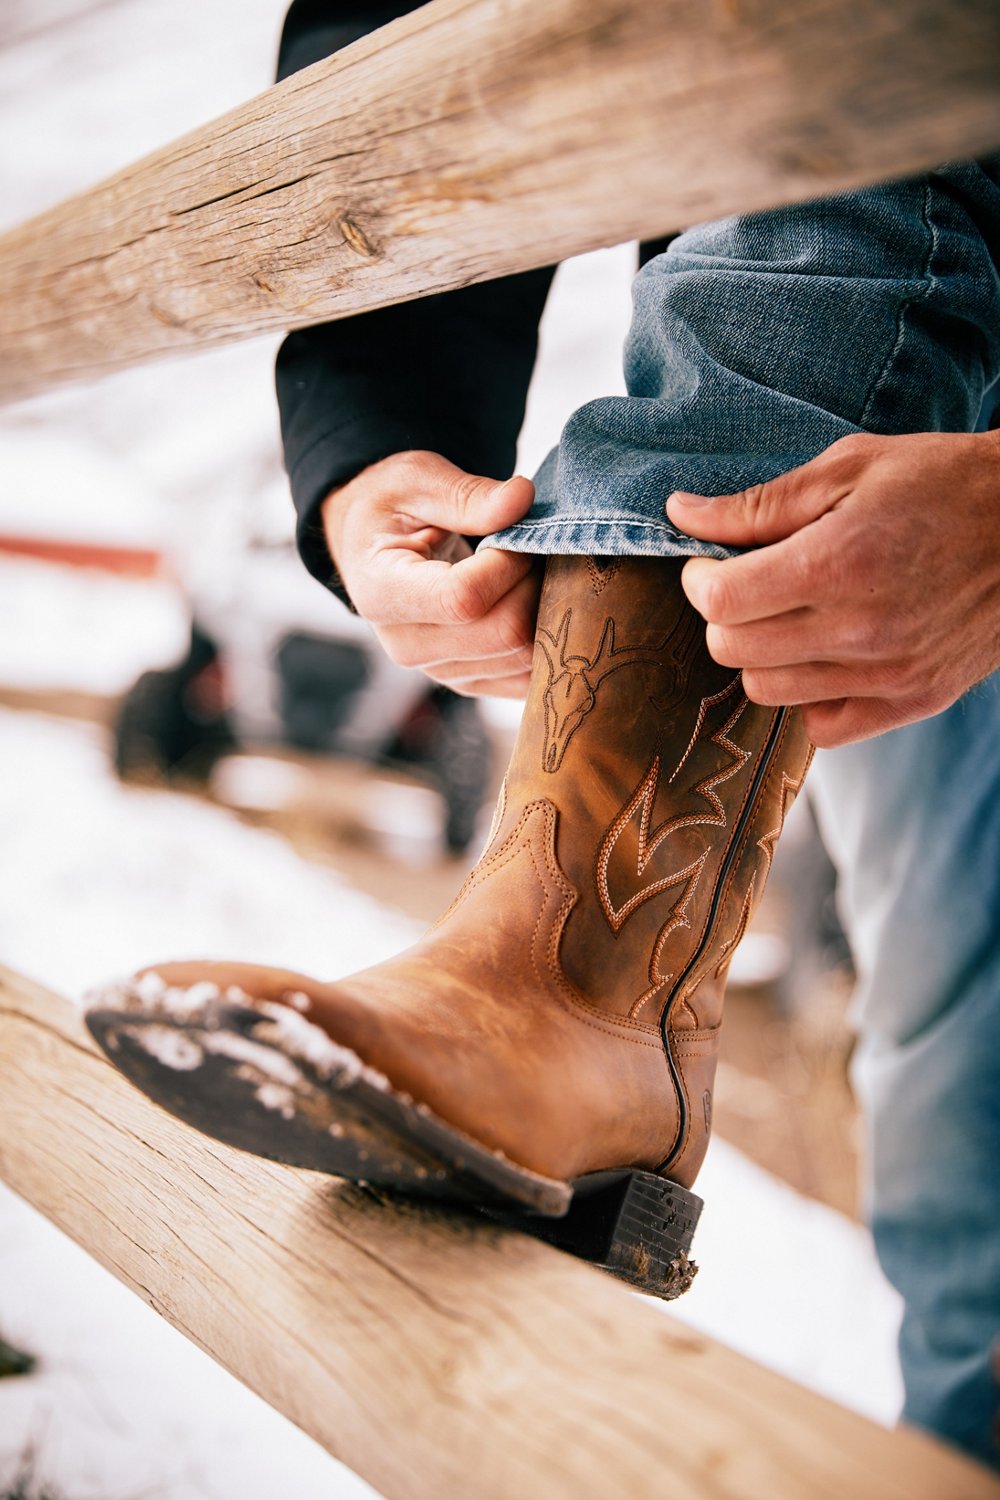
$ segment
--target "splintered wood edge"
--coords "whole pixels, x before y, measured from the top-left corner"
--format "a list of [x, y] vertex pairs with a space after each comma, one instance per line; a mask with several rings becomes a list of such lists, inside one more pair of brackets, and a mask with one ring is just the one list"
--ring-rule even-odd
[[466, 1500], [471, 1488], [481, 1497], [646, 1497], [829, 1500], [971, 1500], [1000, 1495], [995, 1479], [916, 1431], [888, 1432], [697, 1334], [603, 1275], [533, 1240], [464, 1215], [385, 1201], [362, 1189], [246, 1156], [200, 1136], [156, 1108], [116, 1073], [92, 1044], [76, 1007], [27, 979], [0, 968], [0, 1177], [207, 1352], [392, 1500]]

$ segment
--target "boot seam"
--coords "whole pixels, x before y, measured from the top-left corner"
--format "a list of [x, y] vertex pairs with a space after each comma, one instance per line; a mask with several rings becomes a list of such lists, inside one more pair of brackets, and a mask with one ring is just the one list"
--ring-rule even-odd
[[[687, 1078], [677, 1059], [682, 1055], [674, 1050], [669, 1039], [678, 1035], [669, 1028], [669, 1014], [682, 989], [685, 997], [695, 989], [694, 968], [686, 976], [664, 1009], [661, 1025], [675, 1086], [679, 1083], [684, 1105], [680, 1138], [669, 1156], [661, 1162], [659, 1170], [674, 1169], [682, 1162], [691, 1138], [692, 1110]], [[774, 743], [769, 750], [768, 741], [774, 730], [775, 720], [785, 712], [779, 707], [769, 722], [761, 752], [771, 756], [758, 789], [758, 800], [763, 797], [779, 764], [780, 754], [792, 723], [791, 714], [785, 717]], [[733, 850], [733, 863], [720, 891], [717, 910], [721, 912], [737, 874], [738, 866], [738, 846], [734, 842], [754, 789], [755, 773], [752, 772], [739, 814], [733, 823], [733, 836], [727, 844], [724, 861]], [[709, 913], [701, 942], [703, 951], [707, 951], [712, 941], [712, 930]], [[697, 972], [702, 972], [702, 965], [696, 957]], [[753, 815], [751, 807], [747, 814], [748, 824]]]
[[[729, 835], [722, 848], [718, 863], [720, 868], [724, 867], [735, 840], [740, 823], [749, 803], [753, 787], [754, 776], [751, 770], [743, 796], [732, 818]], [[683, 981], [667, 994], [660, 1016], [659, 1025], [662, 1030], [666, 1024], [669, 1030], [668, 1019], [678, 1001], [686, 998], [692, 987]], [[693, 956], [701, 949], [707, 948], [711, 941], [712, 933], [710, 924], [711, 902], [706, 912], [705, 923], [693, 940], [691, 950]], [[725, 900], [735, 875], [735, 867], [726, 879], [720, 901], [720, 906]], [[774, 721], [773, 713], [763, 739], [762, 752]], [[785, 732], [784, 728], [775, 749], [775, 754], [783, 741]], [[765, 787], [774, 767], [770, 768], [764, 782]]]
[[[791, 719], [787, 718], [773, 750], [772, 762], [759, 789], [759, 800], [763, 800], [764, 796], [769, 789], [775, 776], [778, 772], [781, 751], [788, 736], [791, 725]], [[720, 902], [720, 909], [725, 905], [739, 872], [739, 862], [737, 858], [724, 884]], [[706, 936], [706, 948], [711, 944], [711, 934]], [[685, 987], [685, 993], [690, 993], [692, 988], [690, 984]]]
[[[559, 809], [548, 798], [536, 798], [523, 809], [518, 820], [497, 851], [472, 871], [442, 921], [460, 905], [465, 896], [524, 852], [528, 854], [543, 887], [546, 874], [563, 896], [552, 920], [552, 936], [543, 946], [546, 962], [544, 971], [539, 965], [538, 956], [540, 930], [545, 920], [544, 908], [537, 915], [532, 932], [532, 965], [540, 985], [547, 990], [547, 980], [553, 984], [558, 1003], [579, 1022], [606, 1035], [616, 1035], [623, 1040], [664, 1052], [661, 1030], [621, 1016], [613, 1016], [589, 1004], [562, 973], [558, 963], [558, 954], [567, 917], [580, 897], [548, 846], [553, 840]], [[535, 847], [524, 840], [512, 847], [536, 810], [540, 811], [546, 827], [543, 855], [544, 868], [540, 868]]]

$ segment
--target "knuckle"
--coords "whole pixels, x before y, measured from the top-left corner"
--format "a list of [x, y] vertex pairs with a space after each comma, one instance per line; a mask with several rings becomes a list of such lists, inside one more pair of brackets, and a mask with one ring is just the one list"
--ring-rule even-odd
[[387, 654], [397, 665], [407, 668], [414, 668], [422, 665], [420, 652], [410, 643], [400, 641], [387, 644], [383, 642]]
[[398, 665], [408, 668], [421, 667], [426, 654], [421, 648], [418, 640], [412, 632], [405, 629], [395, 628], [380, 629], [376, 626], [373, 633], [388, 657]]
[[460, 472], [452, 477], [450, 488], [452, 498], [459, 508], [466, 510], [473, 504], [482, 488], [482, 481], [476, 476], [464, 472]]
[[841, 625], [841, 639], [844, 649], [854, 657], [873, 662], [882, 662], [890, 656], [894, 642], [893, 631], [889, 622], [879, 615], [865, 611], [855, 611], [847, 616]]
[[500, 610], [496, 621], [498, 642], [502, 651], [512, 654], [525, 655], [530, 660], [533, 644], [533, 634], [532, 623], [529, 613], [526, 609], [509, 608]]
[[710, 576], [704, 582], [702, 594], [702, 608], [705, 618], [710, 621], [718, 621], [731, 611], [735, 602], [735, 589], [724, 574], [724, 569], [713, 569]]
[[883, 690], [895, 696], [907, 694], [919, 689], [920, 684], [915, 664], [911, 659], [895, 659], [883, 663], [879, 672], [879, 679]]
[[740, 663], [731, 632], [721, 626], [710, 624], [706, 631], [706, 644], [710, 655], [720, 666], [737, 667]]
[[772, 676], [759, 671], [745, 670], [742, 675], [743, 688], [747, 698], [752, 702], [762, 706], [772, 706], [781, 700], [775, 693], [776, 684]]
[[958, 695], [940, 686], [931, 686], [915, 692], [908, 698], [907, 706], [910, 717], [916, 719], [924, 719], [932, 717], [948, 708], [955, 702]]
[[396, 453], [381, 461], [374, 468], [381, 471], [383, 477], [390, 481], [401, 490], [410, 491], [415, 489], [426, 479], [429, 460], [434, 456], [424, 451], [413, 449]]
[[805, 547], [790, 548], [785, 564], [789, 577], [789, 583], [803, 596], [815, 602], [823, 598], [831, 586], [831, 567], [830, 560]]
[[444, 596], [443, 605], [446, 618], [457, 625], [467, 625], [480, 619], [484, 612], [484, 602], [479, 588], [474, 579], [463, 573], [452, 571], [449, 580], [449, 586]]
[[767, 505], [769, 491], [764, 483], [756, 483], [748, 486], [741, 492], [741, 500], [747, 519], [751, 521], [761, 514]]
[[822, 456], [833, 462], [846, 461], [853, 464], [856, 460], [863, 460], [869, 457], [878, 440], [872, 434], [861, 432], [848, 434], [840, 438], [827, 448]]

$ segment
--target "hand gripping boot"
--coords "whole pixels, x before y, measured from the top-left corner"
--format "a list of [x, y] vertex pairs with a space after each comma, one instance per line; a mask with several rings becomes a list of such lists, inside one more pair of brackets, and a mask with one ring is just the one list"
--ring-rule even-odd
[[797, 712], [748, 703], [738, 675], [708, 657], [703, 624], [681, 592], [675, 560], [556, 558], [547, 565], [528, 702], [486, 850], [450, 909], [420, 942], [397, 957], [333, 984], [246, 964], [190, 963], [162, 965], [92, 996], [89, 1028], [116, 1065], [164, 1107], [211, 1135], [261, 1155], [410, 1193], [475, 1203], [497, 1213], [517, 1213], [546, 1236], [664, 1297], [685, 1289], [693, 1272], [686, 1255], [700, 1203], [689, 1191], [707, 1146], [727, 966], [760, 897], [787, 811], [812, 755]]

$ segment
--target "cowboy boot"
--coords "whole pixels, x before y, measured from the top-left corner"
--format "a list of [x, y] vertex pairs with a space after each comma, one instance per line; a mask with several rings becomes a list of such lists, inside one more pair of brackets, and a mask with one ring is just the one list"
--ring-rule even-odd
[[691, 1280], [686, 1255], [700, 1203], [689, 1191], [707, 1146], [727, 966], [758, 902], [788, 806], [801, 784], [812, 753], [797, 712], [748, 703], [738, 674], [712, 661], [703, 624], [682, 593], [678, 560], [564, 558], [549, 560], [541, 597], [531, 689], [486, 850], [449, 910], [420, 942], [397, 957], [332, 984], [250, 964], [167, 964], [98, 993], [87, 1016], [90, 1029], [115, 1063], [154, 1099], [211, 1135], [258, 1154], [383, 1186], [528, 1215], [550, 1237], [658, 1295], [673, 1295]]

